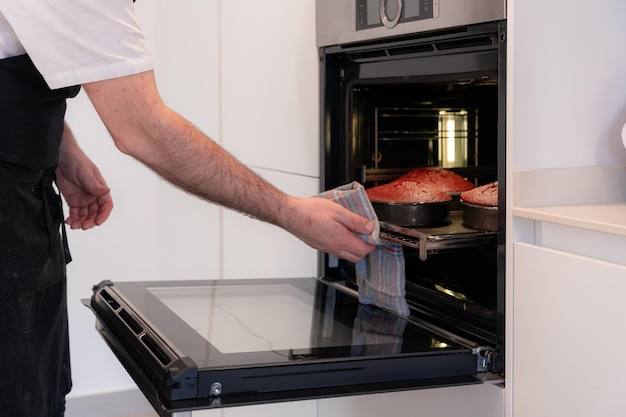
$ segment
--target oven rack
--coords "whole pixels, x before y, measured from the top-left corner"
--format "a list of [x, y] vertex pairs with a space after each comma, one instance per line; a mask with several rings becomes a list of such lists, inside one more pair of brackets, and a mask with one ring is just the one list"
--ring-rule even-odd
[[428, 252], [471, 247], [482, 244], [486, 244], [494, 241], [497, 236], [497, 232], [478, 230], [467, 227], [463, 224], [461, 211], [454, 211], [450, 213], [450, 222], [442, 227], [422, 228], [404, 227], [391, 224], [384, 222], [380, 222], [380, 237], [385, 240], [389, 241], [413, 248], [418, 249], [420, 261], [426, 260]]

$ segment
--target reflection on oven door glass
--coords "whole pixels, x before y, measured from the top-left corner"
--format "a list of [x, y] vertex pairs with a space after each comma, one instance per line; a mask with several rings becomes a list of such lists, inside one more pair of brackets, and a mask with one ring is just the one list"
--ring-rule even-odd
[[314, 296], [293, 286], [285, 284], [275, 285], [249, 285], [197, 287], [149, 288], [150, 292], [222, 353], [233, 353], [283, 350], [311, 347], [312, 324]]
[[356, 298], [334, 288], [318, 283], [314, 288], [286, 283], [238, 283], [233, 285], [202, 285], [147, 288], [161, 303], [222, 354], [274, 352], [287, 352], [291, 355], [309, 358], [347, 356], [392, 355], [416, 351], [455, 348], [444, 341], [435, 340], [432, 334], [408, 326], [407, 320], [373, 306], [359, 304]]
[[407, 321], [393, 315], [385, 314], [381, 310], [368, 305], [359, 305], [357, 314], [353, 330], [353, 349], [359, 349], [359, 352], [353, 352], [353, 356], [360, 356], [385, 354], [389, 355], [402, 353], [403, 336], [407, 323]]

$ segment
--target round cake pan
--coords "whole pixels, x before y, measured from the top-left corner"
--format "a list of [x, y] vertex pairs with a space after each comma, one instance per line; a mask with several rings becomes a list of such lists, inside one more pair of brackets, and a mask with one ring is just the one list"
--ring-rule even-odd
[[440, 226], [447, 223], [449, 219], [450, 207], [450, 202], [420, 203], [404, 203], [382, 202], [372, 201], [372, 205], [380, 221], [400, 226], [411, 227], [431, 227]]
[[461, 202], [461, 205], [463, 213], [463, 224], [468, 227], [488, 231], [498, 231], [498, 207], [484, 206], [463, 202]]

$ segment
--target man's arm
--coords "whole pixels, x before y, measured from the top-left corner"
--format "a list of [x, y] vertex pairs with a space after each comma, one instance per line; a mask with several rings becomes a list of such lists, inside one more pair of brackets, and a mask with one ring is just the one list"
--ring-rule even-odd
[[84, 88], [119, 149], [123, 152], [135, 158], [175, 185], [202, 198], [248, 214], [257, 218], [280, 226], [313, 247], [351, 261], [358, 261], [374, 248], [357, 237], [354, 233], [370, 234], [374, 228], [371, 222], [328, 200], [319, 198], [298, 198], [287, 195], [262, 179], [187, 121], [164, 105], [157, 91], [153, 71], [130, 76], [88, 84]]

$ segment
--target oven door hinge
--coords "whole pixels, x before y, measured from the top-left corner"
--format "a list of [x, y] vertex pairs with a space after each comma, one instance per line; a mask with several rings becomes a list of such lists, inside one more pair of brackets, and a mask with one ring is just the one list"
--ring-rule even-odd
[[473, 349], [473, 353], [477, 355], [477, 373], [486, 373], [494, 371], [494, 365], [496, 361], [497, 351], [493, 348], [489, 346], [480, 346]]

